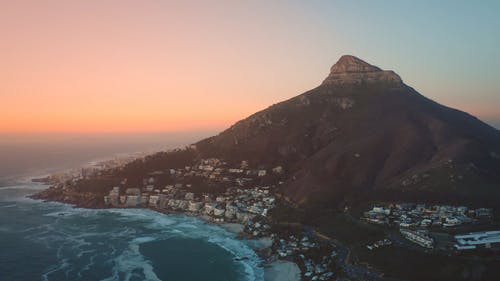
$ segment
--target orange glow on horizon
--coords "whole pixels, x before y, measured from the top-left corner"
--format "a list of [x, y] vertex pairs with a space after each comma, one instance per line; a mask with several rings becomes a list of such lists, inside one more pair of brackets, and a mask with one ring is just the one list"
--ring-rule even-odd
[[[300, 94], [319, 85], [328, 72], [331, 65], [343, 54], [355, 54], [385, 69], [393, 69], [405, 80], [414, 79], [410, 85], [427, 97], [471, 113], [481, 118], [500, 119], [498, 89], [495, 60], [482, 61], [474, 56], [473, 62], [481, 62], [481, 66], [453, 67], [458, 70], [466, 70], [459, 79], [441, 58], [427, 57], [427, 48], [416, 48], [412, 51], [424, 50], [426, 55], [411, 55], [394, 41], [395, 37], [367, 36], [371, 28], [393, 34], [391, 30], [405, 25], [377, 25], [374, 20], [359, 21], [358, 6], [351, 10], [336, 2], [313, 5], [268, 1], [121, 1], [5, 0], [0, 5], [0, 32], [2, 39], [0, 78], [0, 133], [31, 132], [130, 132], [223, 129], [237, 121], [271, 105]], [[487, 71], [480, 71], [485, 63], [494, 67]], [[477, 41], [462, 36], [465, 43]], [[422, 27], [419, 16], [416, 27]], [[364, 36], [358, 31], [366, 29]], [[472, 62], [464, 60], [465, 66]], [[428, 30], [421, 30], [427, 36]], [[484, 46], [497, 46], [489, 43]]]
[[240, 108], [222, 108], [215, 112], [205, 108], [200, 108], [190, 107], [192, 111], [188, 112], [171, 110], [160, 111], [150, 110], [137, 110], [131, 113], [123, 112], [87, 109], [83, 109], [76, 111], [72, 109], [47, 112], [26, 112], [20, 115], [15, 115], [13, 111], [11, 116], [7, 116], [8, 122], [4, 122], [0, 123], [0, 133], [50, 132], [149, 132], [203, 130], [222, 130], [228, 127], [237, 121], [261, 109], [255, 106], [249, 107], [244, 111]]

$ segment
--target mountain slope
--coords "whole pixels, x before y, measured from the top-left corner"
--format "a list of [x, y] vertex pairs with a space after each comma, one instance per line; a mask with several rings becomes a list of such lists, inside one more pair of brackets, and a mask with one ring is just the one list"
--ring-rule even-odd
[[290, 175], [289, 180], [282, 187], [283, 194], [298, 204], [323, 202], [332, 205], [344, 202], [378, 199], [394, 199], [431, 200], [491, 204], [498, 204], [500, 200], [500, 132], [467, 113], [446, 107], [426, 98], [402, 82], [399, 76], [391, 71], [384, 71], [353, 56], [344, 56], [332, 67], [329, 75], [320, 86], [305, 93], [270, 107], [238, 122], [218, 135], [201, 141], [195, 144], [203, 157], [216, 156], [235, 163], [245, 160], [268, 167], [280, 165], [285, 167]]

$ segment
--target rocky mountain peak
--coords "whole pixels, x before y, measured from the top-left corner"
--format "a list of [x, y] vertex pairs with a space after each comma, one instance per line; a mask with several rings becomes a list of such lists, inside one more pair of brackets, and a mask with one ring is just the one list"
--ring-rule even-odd
[[343, 55], [338, 61], [338, 62], [331, 67], [331, 73], [335, 73], [356, 72], [369, 72], [382, 71], [381, 69], [375, 66], [371, 65], [364, 61], [354, 56], [350, 55]]
[[398, 84], [402, 84], [402, 80], [397, 74], [392, 71], [385, 71], [362, 60], [352, 55], [344, 55], [331, 67], [329, 76], [323, 81], [323, 85], [361, 84], [381, 82]]

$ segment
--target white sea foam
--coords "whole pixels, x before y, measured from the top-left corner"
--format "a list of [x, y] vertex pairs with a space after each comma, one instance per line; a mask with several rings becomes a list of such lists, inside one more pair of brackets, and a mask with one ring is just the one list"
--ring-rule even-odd
[[69, 265], [69, 264], [67, 261], [67, 259], [61, 259], [59, 263], [49, 268], [48, 271], [42, 274], [42, 280], [45, 281], [50, 281], [49, 276], [54, 273], [58, 272], [58, 271], [66, 269]]
[[10, 205], [6, 205], [0, 206], [0, 208], [10, 208], [17, 207], [17, 204], [8, 204]]
[[[236, 257], [245, 257], [249, 259], [235, 262], [241, 264], [247, 281], [258, 281], [263, 280], [263, 269], [259, 266], [260, 260], [253, 250], [244, 241], [236, 239], [236, 235], [216, 225], [208, 224], [200, 219], [183, 215], [166, 215], [145, 209], [114, 209], [100, 210], [73, 208], [69, 205], [58, 203], [40, 203], [36, 205], [49, 218], [53, 218], [51, 223], [30, 228], [25, 230], [26, 238], [44, 244], [48, 248], [52, 248], [57, 251], [58, 262], [46, 270], [42, 276], [43, 280], [55, 280], [55, 276], [65, 275], [74, 280], [83, 280], [88, 273], [98, 267], [110, 268], [109, 276], [105, 277], [105, 281], [140, 279], [156, 281], [160, 279], [155, 273], [152, 263], [140, 253], [140, 245], [145, 243], [179, 237], [189, 239], [198, 239], [214, 244], [230, 253]], [[109, 226], [105, 224], [117, 224]]]
[[136, 244], [142, 244], [147, 242], [151, 242], [156, 240], [156, 238], [152, 237], [139, 237], [134, 239], [130, 242]]
[[252, 281], [263, 280], [263, 269], [259, 266], [260, 260], [253, 250], [242, 241], [237, 239], [234, 234], [218, 226], [209, 224], [199, 219], [183, 215], [171, 215], [167, 216], [153, 211], [140, 209], [117, 209], [113, 211], [124, 215], [126, 220], [133, 221], [137, 221], [137, 218], [147, 218], [149, 222], [147, 226], [153, 229], [162, 229], [161, 235], [156, 239], [162, 239], [174, 236], [179, 236], [191, 239], [201, 239], [214, 244], [224, 249], [236, 257], [246, 257], [249, 259], [240, 262], [244, 267], [247, 280]]
[[42, 190], [47, 188], [48, 186], [43, 184], [37, 183], [33, 183], [25, 182], [27, 183], [11, 185], [3, 186], [0, 187], [0, 190], [13, 190], [11, 189], [20, 190]]
[[[105, 281], [109, 281], [118, 280], [119, 273], [125, 273], [125, 281], [131, 280], [134, 276], [137, 269], [141, 270], [145, 280], [157, 281], [161, 281], [158, 277], [154, 272], [153, 267], [150, 262], [145, 259], [142, 255], [139, 250], [140, 240], [135, 241], [133, 240], [129, 243], [129, 247], [113, 260], [114, 266], [112, 272], [112, 276], [102, 280]], [[144, 242], [155, 240], [148, 239]]]

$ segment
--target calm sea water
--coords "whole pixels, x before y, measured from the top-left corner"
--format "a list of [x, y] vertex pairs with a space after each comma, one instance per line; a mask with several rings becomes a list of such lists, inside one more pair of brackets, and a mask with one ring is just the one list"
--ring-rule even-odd
[[78, 134], [61, 133], [57, 134], [0, 134], [0, 183], [24, 176], [35, 176], [65, 169], [78, 167], [93, 160], [108, 159], [121, 154], [128, 154], [132, 152], [149, 152], [184, 146], [200, 139], [214, 134], [214, 132], [198, 131], [191, 132], [169, 133], [140, 133]]
[[[0, 187], [0, 281], [21, 280], [169, 280], [173, 281], [190, 280], [263, 280], [263, 270], [258, 265], [258, 256], [242, 241], [235, 239], [235, 235], [217, 226], [208, 224], [198, 219], [182, 215], [164, 215], [149, 210], [129, 209], [94, 210], [74, 208], [65, 204], [44, 202], [28, 199], [24, 196], [46, 187], [30, 183]], [[246, 256], [249, 260], [235, 262], [234, 258]]]

